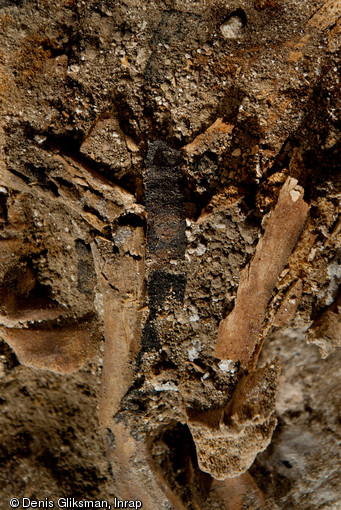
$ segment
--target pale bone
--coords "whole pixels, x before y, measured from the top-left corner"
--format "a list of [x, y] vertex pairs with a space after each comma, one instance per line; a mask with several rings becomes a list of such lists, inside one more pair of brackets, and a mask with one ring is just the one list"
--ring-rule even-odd
[[[103, 298], [104, 308], [105, 351], [104, 355], [102, 385], [99, 406], [99, 416], [101, 424], [104, 428], [112, 426], [112, 418], [118, 411], [121, 400], [131, 386], [133, 379], [134, 368], [133, 364], [140, 349], [141, 328], [144, 285], [144, 232], [142, 227], [130, 228], [131, 233], [124, 245], [117, 254], [113, 253], [114, 243], [106, 239], [98, 237], [92, 245], [92, 249], [98, 281]], [[121, 227], [126, 229], [130, 227]]]
[[115, 474], [116, 488], [124, 500], [142, 500], [144, 509], [162, 508], [164, 505], [175, 510], [185, 510], [183, 504], [172, 492], [152, 458], [147, 437], [136, 439], [130, 425], [114, 419], [119, 410], [121, 401], [133, 383], [135, 363], [137, 355], [140, 350], [142, 313], [144, 294], [145, 248], [144, 237], [144, 228], [123, 226], [114, 234], [116, 253], [114, 253], [114, 243], [107, 239], [98, 237], [92, 245], [92, 249], [100, 290], [103, 296], [104, 314], [105, 346], [101, 392], [99, 403], [99, 419], [103, 433], [107, 440], [107, 454]]
[[[144, 208], [137, 203], [134, 196], [119, 186], [113, 183], [89, 167], [82, 164], [72, 157], [55, 154], [50, 158], [58, 165], [58, 169], [51, 172], [49, 178], [58, 186], [59, 196], [57, 197], [42, 189], [34, 183], [27, 184], [21, 179], [9, 171], [4, 164], [2, 169], [1, 166], [2, 184], [11, 189], [19, 190], [42, 198], [53, 203], [61, 203], [83, 218], [87, 223], [103, 233], [108, 224], [125, 212], [131, 212], [141, 216], [144, 212]], [[62, 187], [58, 181], [59, 176], [72, 184], [71, 191], [67, 187]], [[86, 210], [85, 206], [89, 206], [100, 213], [100, 217]], [[72, 192], [77, 192], [81, 199], [77, 198], [77, 194]]]
[[341, 15], [341, 0], [327, 0], [322, 6], [319, 10], [315, 12], [313, 16], [310, 19], [307, 24], [308, 27], [316, 28], [320, 30], [324, 30], [332, 26], [340, 19]]
[[183, 147], [183, 151], [190, 156], [197, 153], [201, 151], [206, 147], [212, 146], [212, 142], [222, 136], [225, 137], [230, 138], [234, 127], [234, 125], [224, 123], [222, 119], [218, 118], [207, 130], [200, 134], [190, 143]]
[[275, 326], [286, 326], [295, 314], [297, 307], [301, 298], [303, 289], [303, 285], [302, 280], [299, 279], [292, 285], [285, 295], [283, 300], [278, 310], [277, 311], [273, 322]]
[[51, 329], [47, 327], [35, 330], [20, 328], [8, 328], [0, 326], [0, 335], [12, 348], [15, 352], [21, 364], [30, 367], [53, 371], [57, 373], [68, 374], [80, 369], [89, 358], [93, 355], [95, 342], [94, 337], [96, 333], [96, 325], [94, 321], [90, 322], [84, 322], [67, 327]]
[[249, 469], [258, 453], [264, 450], [269, 444], [277, 421], [274, 416], [275, 400], [280, 369], [277, 358], [272, 363], [243, 376], [238, 382], [233, 395], [226, 405], [219, 408], [213, 407], [206, 411], [198, 411], [191, 409], [187, 409], [187, 422], [196, 446], [199, 467], [203, 471], [207, 472], [217, 480], [223, 480], [236, 477]]
[[[227, 359], [240, 362], [243, 367], [254, 366], [261, 343], [260, 337], [267, 306], [279, 276], [285, 266], [292, 251], [295, 246], [304, 226], [309, 208], [303, 199], [303, 189], [297, 185], [297, 180], [289, 177], [281, 189], [277, 203], [272, 213], [263, 236], [258, 243], [254, 256], [250, 263], [242, 270], [234, 309], [219, 325], [218, 339], [215, 350], [215, 357], [222, 359]], [[292, 194], [295, 190], [295, 200], [293, 201]], [[298, 199], [296, 192], [301, 193]]]
[[[123, 499], [134, 501], [139, 500], [143, 502], [143, 509], [150, 510], [168, 508], [174, 510], [185, 510], [185, 507], [179, 498], [172, 491], [157, 465], [154, 461], [150, 452], [149, 441], [147, 437], [137, 439], [129, 426], [122, 422], [113, 422], [107, 440], [107, 455], [110, 460], [115, 477], [116, 483], [116, 488]], [[114, 437], [114, 444], [111, 444], [110, 437]]]

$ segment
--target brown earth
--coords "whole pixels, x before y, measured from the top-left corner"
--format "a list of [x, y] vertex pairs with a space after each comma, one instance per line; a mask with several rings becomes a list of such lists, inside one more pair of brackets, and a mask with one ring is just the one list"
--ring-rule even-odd
[[340, 322], [341, 179], [339, 151], [341, 0], [232, 0], [228, 2], [204, 0], [119, 1], [101, 0], [0, 0], [0, 407], [0, 508], [8, 509], [11, 497], [39, 500], [69, 498], [114, 501], [114, 497], [142, 501], [144, 509], [259, 509], [336, 510], [341, 507]]

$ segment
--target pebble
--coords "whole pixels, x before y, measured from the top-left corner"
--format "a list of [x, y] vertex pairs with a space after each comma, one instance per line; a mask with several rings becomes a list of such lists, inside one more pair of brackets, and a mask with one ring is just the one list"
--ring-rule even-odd
[[238, 16], [233, 16], [220, 26], [220, 29], [223, 36], [227, 39], [235, 39], [239, 38], [242, 34], [243, 27], [243, 23], [240, 17]]

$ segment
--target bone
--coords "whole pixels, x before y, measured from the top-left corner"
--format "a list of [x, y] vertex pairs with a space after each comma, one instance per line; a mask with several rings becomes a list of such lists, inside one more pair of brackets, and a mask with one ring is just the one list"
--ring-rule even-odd
[[278, 200], [269, 220], [263, 236], [258, 243], [254, 256], [250, 263], [242, 270], [234, 308], [230, 314], [220, 322], [215, 353], [216, 358], [239, 361], [242, 367], [249, 368], [255, 365], [262, 343], [261, 335], [263, 323], [267, 307], [278, 278], [288, 261], [290, 255], [295, 246], [302, 231], [308, 214], [309, 207], [303, 198], [303, 188], [298, 185], [297, 180], [289, 177], [284, 184], [280, 192]]
[[98, 236], [92, 245], [92, 249], [99, 286], [103, 299], [105, 345], [101, 394], [99, 404], [99, 417], [102, 428], [110, 427], [112, 423], [112, 417], [118, 412], [121, 400], [129, 389], [133, 381], [134, 365], [140, 347], [143, 294], [144, 284], [144, 232], [142, 227], [135, 228], [124, 226], [115, 231], [115, 240], [113, 241]]

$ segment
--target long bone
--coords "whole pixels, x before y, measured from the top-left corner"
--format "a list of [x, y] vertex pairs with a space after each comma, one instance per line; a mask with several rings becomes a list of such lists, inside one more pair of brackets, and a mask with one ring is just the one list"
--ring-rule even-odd
[[303, 188], [297, 185], [297, 180], [289, 177], [281, 189], [277, 203], [270, 217], [263, 236], [258, 242], [254, 256], [249, 264], [242, 270], [234, 308], [230, 314], [220, 322], [215, 353], [216, 358], [239, 361], [244, 368], [249, 368], [255, 366], [262, 343], [261, 331], [266, 309], [279, 276], [286, 264], [290, 255], [296, 244], [305, 223], [309, 207], [303, 199]]
[[235, 477], [249, 469], [256, 455], [267, 447], [270, 442], [277, 421], [274, 415], [276, 391], [280, 369], [278, 359], [262, 368], [255, 368], [257, 360], [262, 344], [262, 328], [267, 306], [279, 276], [296, 244], [304, 225], [309, 208], [303, 199], [303, 188], [297, 185], [297, 180], [289, 177], [281, 189], [277, 203], [268, 222], [263, 236], [259, 241], [253, 259], [242, 271], [234, 309], [220, 324], [215, 352], [217, 358], [238, 362], [246, 371], [238, 381], [232, 397], [223, 406], [204, 411], [198, 411], [185, 404], [188, 424], [196, 446], [199, 467], [218, 480]]

